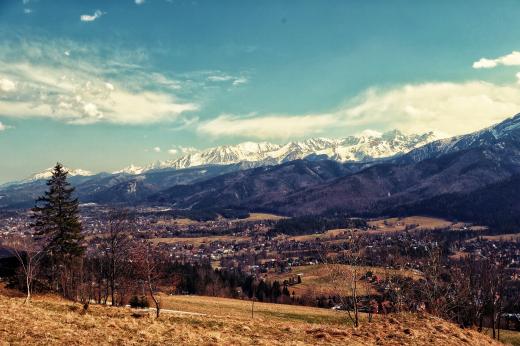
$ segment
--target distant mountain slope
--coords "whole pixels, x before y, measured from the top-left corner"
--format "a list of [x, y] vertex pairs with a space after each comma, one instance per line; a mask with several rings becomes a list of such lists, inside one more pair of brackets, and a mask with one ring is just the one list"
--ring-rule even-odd
[[215, 177], [201, 182], [188, 185], [178, 185], [160, 192], [147, 198], [149, 202], [173, 205], [180, 208], [187, 208], [202, 209], [224, 207], [232, 207], [264, 205], [266, 201], [282, 198], [290, 193], [326, 182], [353, 172], [354, 167], [329, 160], [312, 161], [304, 160], [296, 160], [281, 165], [261, 167], [252, 169], [239, 171]]
[[[222, 165], [220, 166], [211, 166], [178, 170], [163, 170], [139, 175], [123, 174], [112, 174], [104, 173], [91, 176], [73, 176], [68, 179], [76, 188], [76, 193], [81, 203], [93, 202], [98, 203], [134, 203], [141, 200], [151, 194], [178, 184], [186, 184], [206, 179], [241, 168], [237, 165]], [[32, 206], [36, 198], [44, 193], [46, 187], [45, 180], [37, 180], [24, 183], [11, 184], [0, 189], [0, 208], [24, 208]]]
[[386, 210], [385, 212], [395, 215], [413, 215], [417, 214], [449, 217], [462, 220], [471, 220], [478, 223], [492, 226], [498, 229], [508, 231], [517, 231], [520, 224], [520, 175], [515, 175], [510, 178], [481, 188], [468, 193], [454, 193], [444, 194], [412, 204], [408, 204]]
[[281, 200], [276, 200], [269, 202], [275, 210], [294, 215], [301, 215], [309, 213], [320, 213], [331, 208], [337, 208], [347, 210], [354, 213], [375, 212], [383, 210], [393, 206], [411, 203], [443, 194], [461, 192], [469, 192], [508, 178], [513, 175], [520, 173], [520, 167], [515, 160], [520, 154], [520, 147], [516, 146], [505, 150], [501, 150], [497, 148], [475, 148], [453, 153], [411, 164], [382, 164], [371, 167], [357, 173], [340, 178], [326, 184], [313, 187], [303, 191], [298, 191]]
[[511, 143], [516, 143], [520, 142], [520, 113], [512, 117], [507, 119], [496, 125], [468, 134], [445, 139], [436, 140], [412, 150], [405, 155], [395, 158], [393, 162], [402, 163], [419, 162], [421, 160], [472, 148], [488, 146], [505, 146]]

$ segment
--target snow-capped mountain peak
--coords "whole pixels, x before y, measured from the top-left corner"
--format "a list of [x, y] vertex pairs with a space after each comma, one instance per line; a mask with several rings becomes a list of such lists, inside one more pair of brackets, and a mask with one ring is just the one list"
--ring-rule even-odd
[[[49, 167], [51, 168], [48, 168], [43, 171], [36, 173], [25, 179], [21, 182], [29, 182], [44, 179], [49, 179], [52, 175], [52, 173], [54, 169], [54, 167]], [[95, 174], [95, 173], [86, 170], [80, 169], [73, 169], [64, 167], [64, 170], [68, 172], [68, 176], [91, 176]]]
[[112, 172], [112, 174], [128, 174], [135, 175], [143, 173], [145, 169], [143, 167], [134, 165], [135, 164], [132, 164], [128, 166], [123, 168], [123, 169]]
[[343, 162], [348, 161], [367, 161], [402, 154], [427, 143], [438, 139], [434, 133], [414, 134], [408, 135], [396, 130], [382, 133], [375, 131], [366, 131], [357, 136], [351, 136], [340, 139], [323, 138], [321, 137], [311, 138], [301, 141], [294, 141], [284, 144], [278, 144], [266, 142], [245, 142], [234, 145], [224, 145], [194, 152], [172, 160], [158, 161], [149, 165], [142, 167], [132, 165], [113, 173], [140, 174], [153, 170], [170, 168], [177, 169], [208, 165], [219, 165], [243, 163], [248, 167], [278, 164], [297, 159], [301, 159], [311, 155], [326, 156], [331, 159]]

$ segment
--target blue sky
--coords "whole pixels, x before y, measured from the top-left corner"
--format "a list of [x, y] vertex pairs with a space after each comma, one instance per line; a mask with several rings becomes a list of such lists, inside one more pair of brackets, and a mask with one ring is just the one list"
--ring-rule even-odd
[[369, 130], [383, 131], [395, 128], [408, 132], [436, 131], [443, 135], [458, 135], [490, 125], [520, 111], [520, 59], [519, 28], [520, 3], [516, 1], [248, 1], [116, 0], [112, 1], [32, 0], [0, 0], [0, 163], [0, 182], [22, 178], [50, 166], [59, 159], [68, 166], [97, 171], [113, 171], [131, 163], [141, 164], [170, 159], [190, 150], [251, 140], [280, 142], [316, 136], [341, 137]]

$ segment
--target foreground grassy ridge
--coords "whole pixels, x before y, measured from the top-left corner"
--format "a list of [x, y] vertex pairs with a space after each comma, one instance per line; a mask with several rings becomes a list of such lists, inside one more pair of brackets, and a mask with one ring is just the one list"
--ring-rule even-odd
[[253, 320], [245, 316], [246, 301], [235, 303], [227, 299], [200, 297], [185, 297], [165, 302], [179, 308], [201, 307], [196, 310], [210, 312], [216, 306], [220, 306], [219, 315], [193, 316], [166, 312], [157, 320], [151, 317], [133, 318], [131, 309], [91, 306], [88, 313], [82, 314], [80, 305], [54, 298], [44, 297], [37, 298], [30, 306], [22, 305], [22, 298], [0, 296], [0, 345], [24, 345], [28, 344], [49, 345], [105, 345], [109, 344], [122, 345], [248, 345], [252, 344], [265, 345], [335, 345], [339, 344], [362, 345], [498, 345], [486, 336], [471, 330], [462, 330], [450, 323], [428, 316], [419, 316], [407, 314], [383, 317], [378, 316], [373, 323], [364, 322], [361, 327], [356, 329], [333, 320], [320, 323], [310, 323], [301, 315], [322, 316], [331, 316], [332, 312], [323, 310], [288, 306], [282, 307], [259, 304], [259, 313]]

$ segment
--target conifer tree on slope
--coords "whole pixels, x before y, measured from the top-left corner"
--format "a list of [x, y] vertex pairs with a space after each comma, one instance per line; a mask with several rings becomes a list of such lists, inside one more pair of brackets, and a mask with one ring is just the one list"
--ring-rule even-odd
[[81, 224], [79, 218], [79, 204], [77, 199], [72, 196], [74, 189], [67, 180], [68, 173], [60, 163], [57, 163], [52, 172], [52, 176], [47, 183], [48, 189], [45, 194], [37, 199], [33, 211], [34, 226], [36, 235], [44, 237], [46, 245], [45, 250], [55, 264], [64, 265], [83, 255], [84, 249], [82, 244], [83, 238], [81, 231]]

